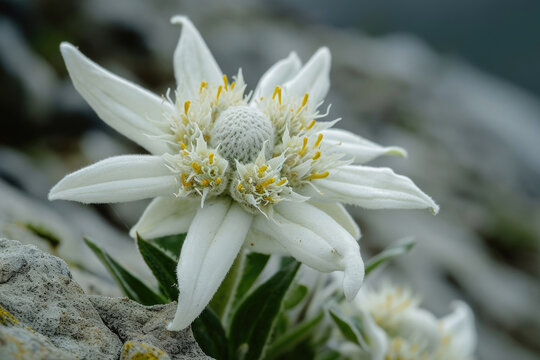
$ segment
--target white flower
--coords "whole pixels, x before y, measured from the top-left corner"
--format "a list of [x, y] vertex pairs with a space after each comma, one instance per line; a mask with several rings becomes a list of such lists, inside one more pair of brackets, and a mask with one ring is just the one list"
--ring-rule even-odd
[[[419, 307], [421, 301], [408, 289], [388, 283], [383, 283], [380, 289], [376, 291], [364, 288], [352, 304], [343, 306], [350, 316], [357, 317], [362, 322], [366, 341], [370, 347], [368, 356], [374, 360], [398, 359], [407, 360], [472, 360], [476, 345], [476, 333], [473, 313], [467, 304], [463, 302], [455, 302], [452, 306], [455, 311], [439, 320], [431, 313]], [[367, 354], [359, 349], [345, 346], [346, 351], [351, 355], [363, 356]]]
[[439, 207], [409, 179], [385, 169], [355, 165], [385, 154], [405, 155], [405, 151], [396, 147], [383, 147], [345, 131], [330, 129], [336, 123], [317, 121], [324, 115], [317, 110], [329, 89], [330, 51], [321, 47], [303, 67], [294, 52], [270, 68], [262, 77], [253, 93], [247, 94], [241, 70], [230, 82], [220, 69], [197, 30], [186, 17], [176, 16], [171, 22], [183, 25], [182, 35], [174, 54], [175, 74], [178, 86], [174, 96], [159, 97], [101, 68], [68, 43], [61, 44], [61, 51], [75, 87], [105, 122], [149, 151], [151, 155], [120, 156], [107, 159], [68, 175], [51, 190], [48, 198], [79, 201], [85, 203], [108, 203], [154, 198], [130, 233], [149, 238], [170, 234], [188, 232], [178, 265], [179, 300], [177, 313], [169, 328], [174, 331], [187, 327], [207, 305], [242, 247], [268, 253], [288, 253], [309, 266], [324, 272], [344, 271], [344, 293], [352, 300], [363, 283], [364, 268], [357, 239], [361, 236], [357, 226], [340, 202], [371, 208], [430, 208], [436, 213]]

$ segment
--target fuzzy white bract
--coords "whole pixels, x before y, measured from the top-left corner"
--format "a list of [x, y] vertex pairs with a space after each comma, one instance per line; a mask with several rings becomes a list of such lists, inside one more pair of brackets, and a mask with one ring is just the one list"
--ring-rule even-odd
[[340, 202], [370, 208], [429, 208], [436, 213], [438, 206], [409, 179], [389, 170], [358, 165], [385, 154], [405, 155], [405, 151], [397, 147], [383, 147], [346, 131], [331, 129], [336, 121], [320, 121], [327, 113], [318, 111], [329, 88], [330, 52], [325, 48], [320, 48], [303, 67], [294, 52], [274, 65], [264, 74], [253, 92], [247, 92], [241, 70], [230, 80], [221, 71], [197, 30], [186, 17], [176, 16], [171, 22], [184, 25], [174, 56], [174, 67], [178, 88], [159, 97], [105, 70], [87, 58], [69, 43], [62, 43], [61, 51], [75, 87], [105, 122], [149, 151], [151, 155], [119, 156], [107, 159], [68, 175], [51, 190], [49, 198], [79, 201], [85, 203], [107, 203], [154, 198], [130, 233], [149, 238], [187, 232], [178, 265], [178, 284], [180, 292], [177, 313], [169, 328], [179, 330], [189, 326], [211, 299], [243, 246], [259, 252], [289, 254], [309, 266], [324, 272], [344, 271], [343, 289], [348, 299], [353, 299], [362, 284], [364, 268], [358, 243], [360, 230]]

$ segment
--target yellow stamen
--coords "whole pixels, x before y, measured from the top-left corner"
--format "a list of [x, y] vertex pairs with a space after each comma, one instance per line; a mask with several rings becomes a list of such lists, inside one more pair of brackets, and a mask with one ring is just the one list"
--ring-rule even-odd
[[306, 137], [303, 138], [303, 143], [302, 148], [299, 153], [300, 156], [302, 156], [306, 153], [307, 149], [307, 146], [308, 138]]
[[183, 173], [181, 175], [181, 181], [183, 186], [188, 186], [192, 185], [192, 181], [186, 181], [186, 175], [187, 174]]
[[276, 86], [272, 98], [274, 100], [277, 94], [278, 98], [278, 101], [281, 106], [282, 100], [282, 95], [281, 88], [278, 86]]
[[219, 176], [215, 181], [217, 185], [221, 184], [222, 180]]
[[182, 150], [186, 150], [186, 145], [182, 142], [181, 141], [180, 145], [182, 149]]
[[307, 179], [311, 180], [316, 179], [321, 179], [325, 178], [329, 176], [329, 171], [325, 171], [325, 172], [320, 174], [318, 173], [314, 173]]
[[274, 201], [272, 198], [268, 196], [267, 198], [266, 196], [266, 200], [271, 203], [275, 202]]
[[196, 172], [200, 174], [202, 171], [201, 167], [197, 162], [193, 162], [192, 165], [192, 167]]
[[209, 156], [209, 164], [213, 164], [214, 154], [215, 153], [210, 153]]
[[191, 104], [191, 100], [190, 102], [189, 100], [185, 102], [184, 105], [184, 111], [185, 115], [187, 115]]
[[321, 152], [319, 151], [318, 150], [314, 156], [313, 156], [312, 160], [316, 160], [321, 156]]
[[264, 99], [264, 97], [260, 97], [260, 101], [263, 101]]
[[203, 89], [208, 87], [206, 86], [208, 85], [207, 82], [203, 81], [202, 80], [200, 87], [200, 91], [201, 93]]
[[309, 130], [315, 125], [316, 121], [314, 120], [313, 119], [307, 127], [307, 130]]
[[226, 75], [223, 75], [223, 79], [225, 90], [228, 90], [228, 79]]
[[236, 83], [234, 80], [231, 84], [230, 89], [233, 90], [236, 84]]
[[218, 88], [216, 98], [216, 100], [219, 100], [220, 95], [223, 89], [223, 88], [221, 84]]
[[241, 183], [239, 183], [237, 187], [237, 190], [240, 191], [241, 191], [243, 187]]
[[209, 185], [209, 181], [207, 179], [203, 179], [201, 182], [202, 186], [207, 187]]
[[266, 180], [262, 185], [264, 187], [266, 187], [271, 184], [275, 182], [275, 178], [270, 178]]
[[268, 167], [267, 165], [263, 165], [259, 168], [258, 173], [258, 175], [259, 177], [263, 175], [263, 174], [266, 170]]
[[318, 137], [315, 143], [315, 146], [319, 146], [319, 145], [321, 142], [323, 138], [323, 134], [321, 132], [318, 136]]
[[302, 102], [301, 107], [304, 107], [307, 103], [309, 95], [310, 94], [306, 93], [303, 98]]
[[282, 179], [281, 181], [276, 184], [279, 186], [280, 186], [284, 185], [287, 181], [287, 179]]

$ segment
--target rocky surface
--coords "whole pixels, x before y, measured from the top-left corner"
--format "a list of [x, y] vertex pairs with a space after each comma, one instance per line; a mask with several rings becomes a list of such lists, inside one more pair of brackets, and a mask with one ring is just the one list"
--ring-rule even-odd
[[165, 329], [166, 321], [174, 315], [175, 304], [159, 306], [145, 307], [125, 298], [98, 297], [86, 295], [79, 285], [74, 281], [66, 263], [57, 257], [45, 253], [33, 246], [21, 244], [17, 241], [0, 239], [0, 359], [53, 359], [57, 360], [70, 359], [190, 359], [207, 359], [196, 343], [190, 330], [182, 332], [170, 332]]
[[102, 296], [89, 296], [89, 299], [99, 313], [105, 324], [117, 334], [123, 342], [128, 342], [133, 340], [154, 346], [165, 351], [173, 360], [188, 359], [207, 359], [203, 352], [199, 349], [194, 339], [190, 329], [179, 332], [175, 332], [167, 331], [165, 326], [174, 316], [176, 309], [176, 303], [146, 307], [126, 298], [113, 298]]
[[129, 341], [124, 344], [121, 355], [120, 360], [138, 360], [142, 358], [150, 360], [170, 360], [171, 358], [162, 350], [153, 346], [144, 343], [132, 341]]
[[75, 355], [66, 352], [58, 348], [46, 337], [36, 332], [30, 327], [23, 324], [15, 317], [0, 305], [0, 359], [37, 360], [69, 360], [76, 359]]

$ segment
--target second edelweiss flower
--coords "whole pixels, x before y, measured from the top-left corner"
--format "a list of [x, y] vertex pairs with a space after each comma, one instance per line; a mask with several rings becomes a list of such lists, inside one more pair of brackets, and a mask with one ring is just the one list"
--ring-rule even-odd
[[72, 200], [88, 203], [121, 202], [155, 197], [131, 232], [149, 238], [187, 232], [178, 265], [179, 296], [177, 313], [169, 328], [177, 331], [188, 326], [208, 304], [243, 246], [257, 252], [289, 254], [309, 266], [324, 272], [344, 271], [343, 288], [347, 299], [353, 299], [362, 284], [364, 268], [357, 241], [361, 231], [340, 202], [371, 208], [430, 208], [437, 213], [438, 206], [409, 179], [386, 169], [358, 165], [385, 154], [405, 155], [405, 150], [395, 147], [383, 147], [343, 130], [331, 129], [335, 122], [317, 121], [327, 115], [318, 111], [329, 88], [330, 52], [325, 48], [320, 48], [303, 67], [295, 53], [273, 65], [262, 77], [254, 91], [247, 93], [241, 70], [231, 81], [222, 72], [196, 29], [186, 17], [176, 16], [171, 22], [183, 25], [182, 35], [174, 55], [175, 74], [178, 86], [173, 96], [159, 97], [107, 71], [91, 61], [70, 44], [62, 43], [61, 50], [74, 86], [105, 122], [149, 151], [152, 155], [131, 155], [109, 158], [66, 176], [51, 191], [48, 198]]

